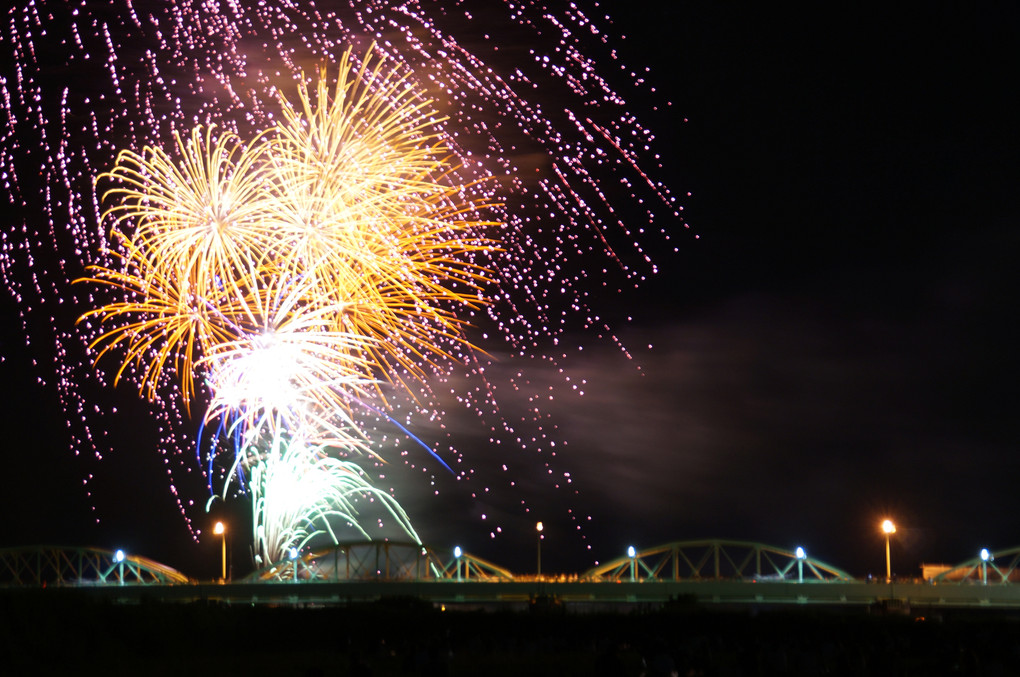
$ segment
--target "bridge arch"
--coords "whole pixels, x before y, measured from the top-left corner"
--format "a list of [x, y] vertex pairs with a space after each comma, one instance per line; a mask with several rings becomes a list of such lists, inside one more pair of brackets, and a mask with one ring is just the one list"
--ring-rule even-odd
[[456, 556], [448, 562], [443, 572], [443, 578], [454, 580], [513, 581], [515, 577], [510, 571], [491, 562], [463, 551], [460, 556]]
[[1020, 546], [989, 553], [988, 561], [979, 556], [965, 561], [939, 574], [932, 579], [936, 583], [961, 582], [999, 584], [1008, 584], [1020, 581]]
[[339, 581], [362, 580], [402, 581], [427, 580], [513, 580], [514, 576], [504, 568], [463, 551], [459, 556], [418, 543], [394, 541], [358, 541], [342, 543], [312, 550], [295, 559], [278, 562], [253, 573], [245, 579], [255, 581], [292, 580], [296, 577], [298, 581]]
[[634, 557], [624, 556], [590, 569], [581, 576], [590, 580], [624, 581], [629, 580], [718, 580], [729, 579], [752, 580], [798, 580], [802, 577], [806, 580], [854, 580], [851, 575], [831, 565], [811, 557], [798, 558], [796, 552], [759, 543], [717, 539], [709, 539], [668, 543], [634, 552]]
[[342, 543], [314, 549], [295, 558], [279, 561], [250, 574], [246, 580], [253, 581], [293, 580], [302, 581], [396, 580], [426, 580], [436, 578], [434, 570], [443, 565], [432, 549], [427, 546], [411, 542], [385, 541], [359, 541]]
[[191, 582], [187, 576], [159, 562], [135, 555], [125, 554], [120, 558], [117, 551], [86, 547], [28, 546], [0, 549], [0, 587], [88, 586], [93, 585], [151, 585], [184, 584]]

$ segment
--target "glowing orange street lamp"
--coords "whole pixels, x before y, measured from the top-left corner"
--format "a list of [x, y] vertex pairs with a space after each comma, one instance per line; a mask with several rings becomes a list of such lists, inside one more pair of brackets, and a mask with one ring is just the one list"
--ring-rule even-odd
[[896, 532], [896, 528], [893, 522], [886, 518], [882, 523], [881, 527], [883, 532], [885, 533], [886, 555], [887, 575], [887, 582], [891, 582], [891, 566], [890, 543], [890, 535]]
[[221, 580], [225, 582], [226, 580], [226, 548], [225, 544], [226, 528], [223, 522], [219, 521], [215, 523], [213, 531], [215, 535], [220, 535], [222, 544], [222, 573]]
[[537, 575], [541, 577], [541, 542], [543, 537], [542, 532], [544, 528], [543, 524], [540, 520], [536, 525], [537, 539]]

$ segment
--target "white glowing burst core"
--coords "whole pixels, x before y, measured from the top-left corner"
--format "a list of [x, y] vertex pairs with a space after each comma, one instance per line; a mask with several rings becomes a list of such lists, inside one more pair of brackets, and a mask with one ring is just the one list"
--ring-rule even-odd
[[227, 406], [236, 409], [245, 409], [252, 405], [271, 410], [288, 411], [297, 403], [299, 393], [294, 383], [295, 376], [301, 369], [301, 352], [298, 347], [277, 341], [271, 331], [260, 335], [255, 339], [252, 350], [225, 361], [216, 368], [212, 377], [212, 389]]

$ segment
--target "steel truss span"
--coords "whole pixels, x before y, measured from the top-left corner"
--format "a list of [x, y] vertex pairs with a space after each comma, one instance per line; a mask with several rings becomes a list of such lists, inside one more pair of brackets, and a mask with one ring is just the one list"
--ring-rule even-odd
[[160, 585], [189, 583], [190, 579], [183, 574], [163, 564], [146, 558], [115, 551], [95, 548], [80, 547], [32, 546], [0, 549], [0, 587], [90, 586], [95, 585]]
[[851, 575], [833, 566], [798, 552], [759, 543], [712, 539], [668, 543], [634, 552], [632, 556], [625, 556], [590, 569], [582, 575], [582, 579], [615, 581], [664, 580], [670, 581], [691, 580], [717, 580], [782, 581], [789, 580], [854, 581]]
[[987, 585], [1017, 583], [1020, 579], [1020, 546], [992, 552], [986, 550], [979, 556], [961, 563], [942, 572], [933, 578], [934, 583], [962, 582], [979, 583]]
[[[678, 583], [702, 586], [712, 583], [732, 585], [750, 583], [761, 585], [800, 583], [827, 584], [863, 584], [844, 571], [804, 553], [759, 543], [717, 539], [673, 542], [639, 550], [579, 574], [537, 576], [533, 574], [515, 574], [502, 567], [459, 549], [437, 548], [414, 542], [378, 541], [348, 542], [307, 552], [257, 571], [234, 585], [270, 582], [450, 582], [570, 584], [632, 583], [643, 584]], [[0, 588], [146, 586], [199, 583], [167, 565], [139, 556], [106, 549], [83, 547], [30, 546], [0, 549]], [[953, 566], [938, 565], [938, 573], [926, 581], [905, 579], [894, 582], [900, 591], [904, 585], [936, 587], [947, 596], [949, 587], [977, 585], [985, 589], [1006, 588], [1020, 580], [1020, 546], [984, 553]]]
[[514, 580], [513, 574], [499, 566], [465, 552], [451, 556], [424, 544], [392, 541], [362, 541], [343, 543], [314, 550], [294, 558], [275, 563], [248, 576], [244, 582], [289, 580], [310, 581], [357, 581], [374, 580], [397, 581], [462, 580]]

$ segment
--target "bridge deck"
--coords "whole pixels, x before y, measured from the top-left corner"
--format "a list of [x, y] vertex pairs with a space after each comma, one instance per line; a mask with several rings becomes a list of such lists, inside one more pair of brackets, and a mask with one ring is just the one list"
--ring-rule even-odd
[[514, 581], [395, 581], [297, 582], [170, 585], [114, 585], [75, 587], [76, 594], [130, 603], [144, 600], [178, 602], [205, 600], [236, 604], [307, 604], [330, 605], [395, 598], [412, 598], [436, 604], [498, 604], [505, 605], [526, 604], [538, 598], [575, 606], [606, 604], [659, 604], [671, 601], [683, 601], [708, 605], [718, 604], [747, 605], [759, 604], [834, 605], [868, 605], [889, 604], [906, 607], [975, 607], [1020, 609], [1020, 586], [967, 584], [827, 582], [796, 583], [788, 582], [703, 581], [593, 582]]

